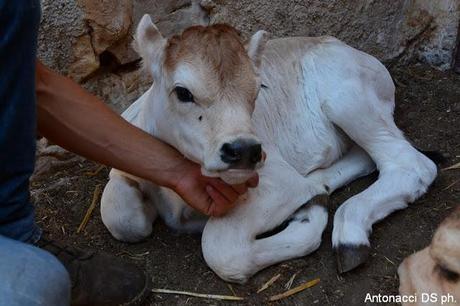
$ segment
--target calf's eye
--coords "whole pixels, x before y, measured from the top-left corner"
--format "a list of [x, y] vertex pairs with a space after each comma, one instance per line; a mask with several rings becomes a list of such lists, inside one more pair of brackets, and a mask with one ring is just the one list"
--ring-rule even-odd
[[179, 101], [186, 103], [189, 102], [194, 102], [194, 98], [192, 94], [189, 90], [185, 88], [180, 86], [176, 86], [174, 90]]

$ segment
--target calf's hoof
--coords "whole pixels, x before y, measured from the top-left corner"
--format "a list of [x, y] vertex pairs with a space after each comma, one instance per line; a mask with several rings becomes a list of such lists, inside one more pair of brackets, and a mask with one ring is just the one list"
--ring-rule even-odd
[[338, 246], [335, 250], [336, 255], [338, 272], [341, 274], [352, 270], [356, 268], [366, 262], [369, 256], [370, 252], [370, 247], [366, 245], [358, 245], [344, 244]]

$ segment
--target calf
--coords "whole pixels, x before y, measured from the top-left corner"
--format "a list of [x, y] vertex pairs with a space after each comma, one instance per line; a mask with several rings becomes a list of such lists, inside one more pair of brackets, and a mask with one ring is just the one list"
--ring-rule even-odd
[[[153, 221], [158, 213], [170, 227], [187, 232], [202, 231], [202, 251], [207, 264], [223, 279], [242, 283], [256, 272], [275, 263], [308, 254], [317, 249], [327, 222], [327, 209], [319, 203], [320, 195], [326, 195], [357, 178], [379, 169], [379, 178], [373, 185], [344, 202], [335, 213], [332, 243], [337, 255], [340, 273], [351, 270], [366, 260], [370, 246], [369, 240], [372, 224], [396, 210], [404, 208], [424, 193], [436, 176], [436, 165], [412, 147], [395, 124], [393, 117], [395, 88], [388, 72], [378, 60], [331, 37], [299, 37], [268, 40], [264, 31], [258, 31], [245, 46], [236, 31], [228, 25], [194, 26], [169, 39], [164, 39], [147, 14], [141, 20], [136, 33], [137, 48], [154, 80], [152, 87], [123, 114], [128, 121], [176, 148], [188, 158], [200, 164], [204, 175], [219, 177], [230, 183], [243, 182], [257, 171], [260, 177], [259, 187], [249, 191], [232, 212], [222, 218], [207, 218], [192, 210], [172, 191], [114, 169], [103, 194], [101, 206], [102, 220], [114, 237], [120, 240], [134, 242], [151, 235]], [[276, 228], [286, 220], [289, 224], [271, 235], [261, 235]], [[262, 160], [262, 148], [266, 153], [266, 161]]]
[[399, 290], [401, 295], [418, 297], [415, 303], [403, 303], [403, 305], [456, 305], [460, 304], [460, 205], [439, 227], [434, 236], [430, 246], [406, 258], [398, 268], [398, 272], [400, 280], [400, 286]]

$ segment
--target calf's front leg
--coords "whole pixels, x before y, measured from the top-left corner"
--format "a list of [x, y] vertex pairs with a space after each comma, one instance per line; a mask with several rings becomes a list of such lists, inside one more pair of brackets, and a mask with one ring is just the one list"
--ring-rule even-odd
[[116, 239], [127, 242], [137, 242], [149, 236], [152, 231], [152, 225], [157, 215], [156, 209], [150, 199], [141, 189], [141, 184], [137, 181], [118, 170], [112, 169], [110, 175], [110, 179], [104, 189], [101, 201], [101, 215], [103, 223], [109, 231]]
[[[317, 170], [306, 177], [302, 176], [288, 164], [276, 153], [269, 152], [267, 161], [260, 173], [260, 182], [258, 188], [249, 191], [248, 196], [228, 215], [222, 218], [211, 218], [208, 222], [203, 233], [202, 244], [204, 258], [209, 266], [224, 280], [241, 283], [245, 282], [249, 277], [267, 266], [286, 260], [307, 255], [317, 249], [321, 242], [321, 236], [327, 222], [327, 211], [324, 205], [320, 205], [317, 195], [326, 194], [361, 176], [371, 173], [375, 166], [366, 153], [356, 146], [341, 159], [326, 169]], [[258, 240], [259, 235], [275, 228], [287, 219], [291, 219], [288, 226], [278, 233]], [[299, 209], [306, 201], [308, 204]]]

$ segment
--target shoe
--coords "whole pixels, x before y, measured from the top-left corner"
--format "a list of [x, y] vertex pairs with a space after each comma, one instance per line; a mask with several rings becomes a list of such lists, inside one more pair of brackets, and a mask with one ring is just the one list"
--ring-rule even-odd
[[59, 259], [69, 272], [72, 285], [72, 300], [71, 305], [76, 306], [107, 306], [124, 305], [122, 306], [140, 305], [145, 299], [149, 293], [150, 285], [149, 280], [144, 271], [132, 263], [124, 259], [100, 252], [85, 251], [75, 248], [61, 245], [45, 238], [41, 238], [37, 243], [37, 246], [51, 253]]

